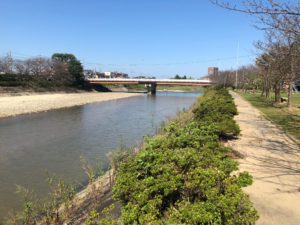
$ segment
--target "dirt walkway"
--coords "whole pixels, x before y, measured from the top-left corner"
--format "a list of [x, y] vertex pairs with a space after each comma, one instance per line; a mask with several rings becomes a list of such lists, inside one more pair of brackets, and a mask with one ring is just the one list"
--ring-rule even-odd
[[106, 101], [113, 100], [135, 96], [141, 95], [134, 93], [111, 93], [113, 92], [105, 93], [97, 92], [92, 93], [85, 92], [81, 93], [73, 93], [71, 94], [67, 93], [45, 94], [38, 94], [18, 96], [0, 96], [0, 117], [14, 116], [22, 114], [45, 111], [49, 110], [62, 108], [76, 106], [90, 103]]
[[241, 170], [250, 172], [254, 178], [254, 182], [252, 186], [245, 188], [245, 192], [248, 193], [260, 215], [260, 218], [256, 224], [281, 225], [300, 225], [300, 144], [292, 140], [281, 130], [269, 121], [263, 118], [261, 113], [238, 95], [232, 92], [232, 94], [235, 100], [239, 113], [235, 118], [241, 129], [241, 137], [237, 140], [230, 143], [233, 148], [244, 155], [244, 158], [239, 160]]

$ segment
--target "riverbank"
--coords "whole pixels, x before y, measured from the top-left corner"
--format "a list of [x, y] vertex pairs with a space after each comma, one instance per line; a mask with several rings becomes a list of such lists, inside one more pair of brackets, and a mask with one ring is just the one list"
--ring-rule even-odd
[[83, 92], [79, 93], [40, 93], [36, 94], [32, 93], [19, 96], [14, 96], [0, 95], [0, 118], [38, 112], [46, 111], [50, 110], [70, 107], [82, 105], [90, 103], [101, 102], [105, 101], [114, 100], [136, 96], [141, 95], [137, 93], [116, 93], [108, 92], [110, 93], [94, 92]]
[[300, 131], [299, 133], [300, 125], [300, 93], [294, 93], [292, 99], [292, 103], [293, 107], [290, 111], [286, 106], [286, 102], [279, 104], [274, 104], [274, 96], [271, 96], [270, 99], [266, 99], [259, 94], [261, 93], [245, 93], [241, 92], [240, 95], [263, 113], [266, 118], [276, 124], [288, 134], [300, 141]]
[[[176, 118], [165, 125], [160, 133], [154, 137], [145, 139], [143, 146], [135, 155], [129, 157], [121, 163], [117, 170], [115, 183], [113, 189], [114, 198], [121, 202], [121, 220], [123, 224], [254, 224], [258, 216], [247, 195], [243, 193], [241, 188], [251, 184], [251, 176], [247, 173], [238, 173], [238, 163], [231, 157], [234, 153], [229, 148], [225, 148], [220, 140], [229, 140], [235, 138], [239, 133], [239, 129], [233, 118], [237, 111], [232, 98], [226, 90], [215, 89], [207, 92], [186, 112], [178, 114]], [[97, 218], [93, 220], [93, 224], [97, 223]]]
[[[238, 134], [238, 129], [234, 126], [233, 115], [237, 111], [229, 95], [220, 100], [226, 92], [209, 92], [189, 110], [178, 114], [176, 118], [168, 122], [159, 134], [151, 138], [146, 139], [140, 150], [122, 157], [121, 163], [117, 160], [117, 175], [114, 183], [114, 169], [108, 172], [95, 183], [96, 189], [88, 188], [83, 191], [75, 199], [84, 196], [84, 204], [80, 203], [69, 219], [67, 224], [82, 224], [84, 221], [89, 224], [95, 224], [105, 220], [109, 224], [117, 224], [121, 221], [125, 224], [133, 224], [138, 221], [143, 224], [163, 221], [167, 224], [179, 224], [187, 221], [201, 224], [223, 220], [239, 224], [240, 218], [250, 224], [257, 219], [257, 215], [247, 196], [242, 193], [240, 187], [250, 185], [251, 179], [247, 173], [231, 176], [231, 172], [237, 170], [237, 164], [230, 156], [230, 149], [224, 149], [219, 141], [220, 136], [229, 140]], [[218, 121], [215, 127], [210, 127], [211, 119], [215, 121], [218, 116], [215, 111], [222, 113], [228, 119], [224, 121]], [[114, 204], [113, 210], [106, 215], [104, 206], [111, 208], [110, 204]], [[96, 188], [100, 190], [96, 207], [93, 199], [98, 198], [91, 193], [97, 193]], [[227, 213], [225, 218], [221, 218], [211, 215], [221, 215], [224, 211], [233, 213]], [[112, 185], [115, 199], [120, 201], [113, 201], [111, 190]], [[220, 101], [213, 106], [211, 104], [216, 98]], [[192, 199], [191, 195], [194, 199], [187, 202], [181, 199]], [[190, 214], [183, 213], [189, 209]], [[162, 201], [166, 206], [162, 207]], [[216, 204], [220, 207], [212, 207]], [[192, 137], [189, 132], [193, 132]], [[131, 217], [127, 217], [130, 212]], [[209, 216], [208, 220], [204, 219]]]
[[145, 135], [151, 135], [157, 131], [162, 123], [175, 116], [177, 111], [189, 108], [196, 99], [197, 93], [168, 93], [162, 94], [158, 93], [157, 96], [143, 95], [112, 101], [91, 104], [50, 111], [0, 119], [0, 141], [1, 145], [0, 164], [0, 202], [6, 202], [6, 204], [0, 204], [0, 220], [5, 218], [10, 210], [21, 210], [20, 196], [15, 194], [15, 185], [18, 184], [35, 192], [42, 201], [48, 194], [48, 186], [45, 181], [48, 176], [45, 171], [55, 174], [68, 182], [74, 182], [78, 187], [78, 182], [86, 185], [87, 178], [82, 168], [80, 157], [84, 156], [93, 165], [102, 164], [105, 168], [108, 162], [106, 154], [114, 149], [134, 147], [140, 143]]
[[300, 203], [300, 189], [299, 185], [300, 177], [300, 144], [293, 140], [274, 124], [263, 117], [262, 113], [245, 100], [239, 95], [232, 92], [239, 114], [235, 118], [241, 129], [241, 135], [238, 140], [230, 142], [231, 147], [244, 156], [239, 161], [241, 171], [247, 171], [251, 173], [253, 177], [253, 185], [249, 186], [244, 189], [249, 195], [255, 207], [259, 211], [260, 218], [257, 222], [258, 225], [269, 224], [277, 225], [286, 224], [293, 225], [300, 224], [300, 208], [298, 207]]
[[[172, 85], [158, 85], [157, 87], [157, 91], [164, 92], [203, 92], [204, 88], [201, 86], [190, 86]], [[119, 90], [132, 92], [137, 91], [147, 91], [147, 88], [142, 84], [131, 84], [129, 85], [105, 85], [105, 87], [113, 91], [119, 91]]]

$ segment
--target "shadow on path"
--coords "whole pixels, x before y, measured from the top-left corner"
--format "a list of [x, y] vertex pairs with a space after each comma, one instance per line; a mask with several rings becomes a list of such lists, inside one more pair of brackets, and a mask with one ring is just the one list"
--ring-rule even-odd
[[253, 177], [254, 182], [252, 186], [245, 188], [245, 192], [249, 194], [261, 217], [256, 224], [275, 224], [273, 225], [291, 224], [300, 225], [300, 142], [293, 140], [274, 124], [264, 118], [261, 113], [250, 104], [235, 93], [231, 92], [237, 106], [239, 113], [235, 118], [241, 129], [241, 135], [239, 139], [228, 143], [236, 151], [243, 155], [243, 158], [238, 160], [240, 164], [240, 170], [250, 172]]

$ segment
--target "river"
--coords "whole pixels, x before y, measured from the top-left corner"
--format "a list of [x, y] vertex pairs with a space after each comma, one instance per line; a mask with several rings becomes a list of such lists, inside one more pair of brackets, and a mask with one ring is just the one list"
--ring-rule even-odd
[[177, 111], [190, 107], [200, 93], [188, 93], [158, 92], [156, 96], [145, 95], [123, 99], [80, 106], [9, 118], [0, 119], [0, 219], [7, 215], [8, 211], [19, 209], [20, 205], [20, 199], [15, 193], [17, 184], [34, 191], [39, 196], [45, 196], [48, 190], [46, 182], [47, 174], [55, 174], [69, 180], [76, 180], [80, 183], [86, 180], [80, 161], [80, 155], [90, 160], [100, 159], [105, 165], [107, 163], [106, 154], [111, 151], [121, 146], [132, 147], [137, 145], [142, 141], [143, 136], [154, 134], [162, 122], [175, 115]]

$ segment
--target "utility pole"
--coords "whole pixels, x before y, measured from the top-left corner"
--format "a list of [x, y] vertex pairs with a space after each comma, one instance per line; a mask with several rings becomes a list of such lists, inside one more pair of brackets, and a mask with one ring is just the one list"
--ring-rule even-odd
[[235, 82], [235, 89], [237, 89], [238, 85], [238, 71], [239, 57], [239, 43], [238, 41], [237, 50], [237, 54], [236, 63], [236, 67]]

